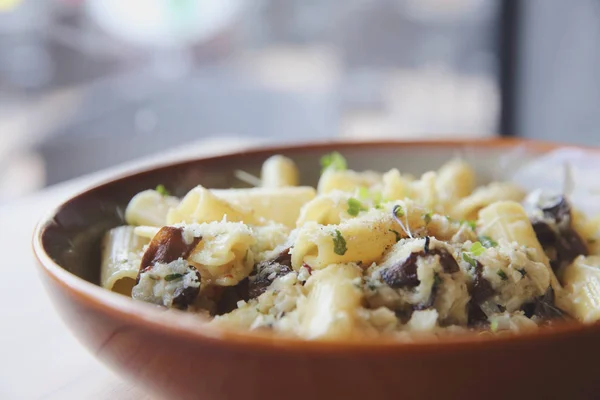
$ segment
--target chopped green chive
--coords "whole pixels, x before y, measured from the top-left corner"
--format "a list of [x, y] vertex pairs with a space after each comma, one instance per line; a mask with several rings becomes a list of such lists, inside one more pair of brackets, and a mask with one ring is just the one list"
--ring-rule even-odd
[[330, 169], [342, 171], [347, 169], [347, 163], [344, 157], [340, 153], [336, 152], [332, 152], [321, 157], [320, 162], [322, 169], [322, 174], [325, 170]]
[[360, 211], [366, 211], [366, 209], [361, 202], [357, 200], [354, 198], [349, 198], [347, 203], [348, 207], [347, 211], [349, 215], [353, 216], [357, 216], [358, 215]]
[[474, 259], [468, 254], [464, 252], [463, 251], [462, 256], [463, 260], [467, 262], [474, 268], [478, 267], [477, 266], [477, 261]]
[[470, 248], [470, 252], [475, 256], [480, 256], [485, 250], [485, 249], [480, 242], [477, 241], [472, 244]]
[[163, 196], [170, 196], [170, 192], [167, 190], [163, 184], [160, 184], [156, 186], [155, 190], [160, 194]]
[[498, 276], [500, 276], [500, 278], [504, 281], [508, 280], [508, 276], [506, 274], [503, 270], [498, 270], [497, 273]]
[[527, 276], [527, 271], [524, 269], [518, 269], [518, 272], [520, 272], [523, 278], [526, 274]]
[[422, 218], [427, 226], [431, 221], [432, 217], [432, 213], [430, 212], [423, 214]]
[[403, 209], [400, 205], [396, 205], [393, 211], [396, 217], [403, 217], [405, 215]]
[[185, 275], [178, 273], [172, 273], [174, 274], [169, 274], [164, 277], [164, 280], [167, 281], [167, 282], [176, 280], [181, 278]]
[[476, 221], [472, 220], [464, 220], [466, 221], [462, 221], [462, 223], [467, 225], [471, 230], [475, 231], [476, 229]]
[[360, 186], [358, 190], [358, 197], [363, 200], [369, 199], [370, 195], [369, 189], [363, 186]]
[[498, 322], [497, 320], [493, 320], [490, 325], [490, 328], [492, 332], [496, 332], [498, 330], [499, 326]]
[[482, 245], [487, 248], [499, 246], [497, 245], [499, 244], [488, 236], [482, 235], [483, 236], [479, 236], [478, 238]]
[[379, 207], [382, 201], [382, 194], [379, 192], [374, 192], [376, 193], [372, 193], [371, 197], [376, 208]]
[[340, 231], [336, 229], [334, 233], [333, 239], [334, 247], [334, 252], [338, 255], [343, 255], [347, 252], [346, 242]]

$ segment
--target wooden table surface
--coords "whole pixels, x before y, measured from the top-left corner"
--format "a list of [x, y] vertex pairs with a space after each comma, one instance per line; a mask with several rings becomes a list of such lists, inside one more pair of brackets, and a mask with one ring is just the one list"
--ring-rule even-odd
[[[35, 225], [42, 216], [69, 196], [117, 172], [141, 167], [154, 161], [152, 157], [78, 179], [46, 189], [32, 196], [0, 206], [0, 252], [2, 259], [0, 266], [0, 298], [3, 304], [0, 308], [0, 337], [2, 341], [0, 353], [0, 399], [141, 399], [153, 399], [152, 395], [121, 379], [98, 361], [81, 346], [58, 316], [40, 282], [31, 249], [31, 237]], [[240, 139], [225, 139], [188, 145], [185, 149], [176, 149], [160, 156], [161, 160], [186, 158], [229, 151], [253, 146], [256, 142]]]

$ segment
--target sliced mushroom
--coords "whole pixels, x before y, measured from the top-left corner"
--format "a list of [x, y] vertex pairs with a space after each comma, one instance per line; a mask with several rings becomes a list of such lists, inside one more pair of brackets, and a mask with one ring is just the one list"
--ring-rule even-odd
[[186, 259], [198, 244], [202, 238], [194, 236], [191, 242], [186, 241], [183, 229], [170, 226], [163, 226], [152, 239], [142, 258], [140, 265], [140, 274], [138, 274], [137, 281], [139, 281], [141, 273], [151, 269], [155, 263], [169, 263], [180, 258]]
[[480, 326], [485, 325], [489, 322], [487, 316], [480, 306], [484, 302], [496, 292], [493, 289], [490, 282], [483, 277], [483, 266], [480, 262], [476, 260], [475, 272], [473, 282], [469, 289], [469, 293], [471, 297], [468, 306], [468, 326]]
[[176, 308], [184, 310], [193, 303], [198, 296], [200, 289], [201, 277], [199, 273], [195, 268], [182, 258], [178, 259], [168, 263], [156, 262], [151, 268], [140, 273], [139, 280], [132, 290], [132, 298], [171, 308]]
[[248, 288], [248, 298], [256, 298], [266, 291], [267, 289], [276, 278], [286, 275], [292, 271], [291, 264], [291, 256], [289, 253], [289, 249], [284, 249], [275, 259], [262, 262], [256, 265], [254, 274], [249, 277]]
[[551, 267], [555, 271], [571, 263], [578, 255], [588, 255], [589, 251], [586, 243], [575, 230], [572, 226], [571, 206], [564, 196], [557, 196], [550, 199], [541, 200], [537, 207], [542, 211], [543, 217], [534, 216], [531, 220], [534, 230], [538, 239], [550, 261]]
[[445, 273], [454, 273], [459, 271], [459, 267], [454, 257], [444, 248], [434, 249], [430, 249], [411, 253], [405, 260], [386, 269], [380, 274], [384, 282], [393, 288], [401, 288], [408, 287], [410, 288], [418, 286], [420, 282], [417, 276], [417, 262], [420, 257], [438, 256], [440, 265]]

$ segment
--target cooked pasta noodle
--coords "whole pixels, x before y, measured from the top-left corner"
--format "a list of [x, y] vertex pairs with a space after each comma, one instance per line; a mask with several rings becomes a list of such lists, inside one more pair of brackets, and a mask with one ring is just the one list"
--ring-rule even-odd
[[456, 159], [417, 178], [395, 168], [385, 172], [348, 170], [346, 160], [337, 152], [322, 158], [322, 175], [315, 188], [300, 185], [299, 169], [290, 158], [275, 155], [264, 162], [257, 187], [246, 189], [209, 189], [198, 185], [180, 199], [169, 195], [164, 187], [143, 191], [131, 199], [124, 217], [127, 224], [106, 233], [102, 255], [101, 285], [108, 289], [165, 307], [210, 314], [213, 324], [228, 329], [268, 330], [309, 339], [337, 340], [377, 335], [404, 337], [412, 333], [441, 335], [476, 330], [521, 332], [551, 322], [574, 318], [586, 324], [600, 320], [600, 222], [573, 209], [564, 195], [525, 191], [511, 182], [494, 182], [475, 188], [475, 170], [463, 160]]

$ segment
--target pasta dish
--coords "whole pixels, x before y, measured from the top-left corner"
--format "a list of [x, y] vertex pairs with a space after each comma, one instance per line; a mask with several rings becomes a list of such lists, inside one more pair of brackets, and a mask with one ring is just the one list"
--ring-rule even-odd
[[525, 331], [566, 319], [589, 323], [600, 319], [600, 248], [596, 240], [600, 219], [588, 218], [574, 208], [564, 194], [526, 191], [510, 182], [493, 182], [476, 188], [474, 169], [458, 158], [417, 178], [393, 168], [385, 173], [349, 170], [342, 155], [335, 152], [322, 157], [322, 173], [316, 187], [300, 186], [297, 165], [287, 157], [276, 155], [263, 162], [260, 179], [239, 170], [239, 178], [252, 182], [254, 187], [235, 189], [209, 189], [198, 185], [181, 198], [173, 197], [163, 185], [139, 193], [130, 200], [125, 213], [126, 224], [108, 231], [103, 239], [101, 274], [102, 287], [160, 307], [204, 314], [220, 327], [247, 330], [265, 329], [307, 339], [334, 339], [385, 335], [408, 338], [415, 334], [436, 335], [474, 331], [494, 334]]

